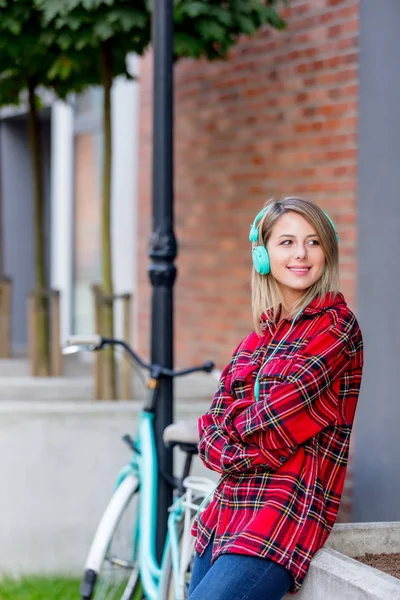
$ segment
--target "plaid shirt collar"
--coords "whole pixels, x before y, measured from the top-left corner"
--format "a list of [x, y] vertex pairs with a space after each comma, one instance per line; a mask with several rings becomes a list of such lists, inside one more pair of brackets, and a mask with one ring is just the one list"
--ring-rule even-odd
[[[313, 316], [321, 313], [334, 306], [341, 304], [346, 306], [346, 302], [342, 293], [335, 294], [333, 293], [329, 293], [322, 297], [318, 296], [313, 299], [306, 307], [302, 312], [301, 315], [308, 315]], [[280, 315], [280, 309], [278, 313], [276, 320], [273, 316], [273, 312], [269, 311], [265, 314], [262, 315], [262, 322], [270, 324], [274, 324], [279, 321]]]

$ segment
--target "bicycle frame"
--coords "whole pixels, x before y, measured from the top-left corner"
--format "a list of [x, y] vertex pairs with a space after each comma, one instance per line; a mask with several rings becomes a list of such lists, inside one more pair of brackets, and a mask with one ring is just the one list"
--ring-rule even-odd
[[134, 548], [139, 550], [138, 556], [139, 560], [140, 576], [146, 597], [150, 600], [157, 600], [158, 592], [158, 586], [161, 570], [156, 559], [155, 548], [155, 528], [157, 504], [157, 476], [158, 466], [154, 433], [154, 413], [142, 410], [140, 414], [136, 439], [137, 452], [133, 452], [131, 463], [122, 468], [117, 477], [116, 488], [120, 485], [129, 474], [134, 474], [139, 478], [140, 494], [136, 530], [133, 534], [135, 538]]

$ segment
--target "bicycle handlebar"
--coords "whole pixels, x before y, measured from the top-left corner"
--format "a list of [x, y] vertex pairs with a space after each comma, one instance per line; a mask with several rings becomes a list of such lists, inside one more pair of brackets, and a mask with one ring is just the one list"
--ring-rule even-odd
[[93, 350], [97, 349], [101, 347], [102, 339], [100, 335], [92, 334], [94, 335], [72, 335], [67, 339], [66, 346], [63, 350], [66, 350], [71, 347], [74, 346], [78, 347], [79, 346], [89, 347], [93, 346]]
[[196, 372], [203, 371], [209, 373], [214, 369], [214, 362], [208, 361], [202, 365], [180, 370], [174, 370], [148, 363], [141, 359], [125, 341], [113, 338], [104, 338], [99, 335], [73, 335], [68, 338], [66, 345], [63, 349], [64, 354], [85, 350], [88, 351], [97, 351], [102, 349], [106, 346], [111, 345], [115, 346], [118, 345], [124, 348], [135, 362], [151, 373], [151, 376], [157, 379], [161, 376], [164, 376], [173, 378], [187, 375]]

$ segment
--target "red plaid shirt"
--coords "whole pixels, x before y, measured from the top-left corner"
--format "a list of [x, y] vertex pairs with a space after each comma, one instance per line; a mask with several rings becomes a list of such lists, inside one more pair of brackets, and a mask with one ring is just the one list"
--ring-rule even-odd
[[247, 554], [266, 557], [284, 566], [294, 577], [293, 593], [300, 588], [314, 554], [325, 542], [336, 519], [346, 471], [351, 431], [361, 382], [363, 359], [363, 341], [356, 318], [347, 306], [342, 295], [329, 294], [322, 299], [314, 299], [297, 319], [291, 332], [272, 359], [261, 368], [259, 402], [255, 401], [253, 391], [255, 379], [260, 368], [291, 326], [291, 321], [285, 318], [277, 324], [271, 320], [266, 320], [262, 337], [253, 332], [243, 340], [234, 353], [230, 364], [223, 370], [218, 388], [209, 411], [199, 419], [199, 455], [206, 466], [222, 475], [211, 502], [199, 515], [193, 526], [193, 534], [197, 536], [196, 549], [201, 556], [214, 532], [213, 561], [222, 553]]

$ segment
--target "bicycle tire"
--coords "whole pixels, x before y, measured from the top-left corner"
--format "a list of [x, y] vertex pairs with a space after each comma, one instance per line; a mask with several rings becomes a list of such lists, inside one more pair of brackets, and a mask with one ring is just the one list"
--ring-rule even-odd
[[128, 475], [117, 488], [113, 494], [100, 520], [88, 554], [80, 587], [81, 600], [100, 600], [105, 597], [109, 600], [138, 600], [142, 596], [139, 590], [140, 583], [138, 562], [133, 559], [135, 547], [134, 532], [136, 531], [137, 505], [139, 498], [139, 480], [134, 475]]

